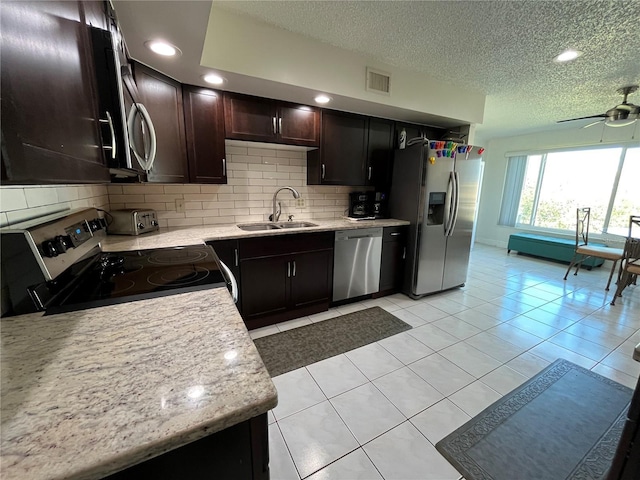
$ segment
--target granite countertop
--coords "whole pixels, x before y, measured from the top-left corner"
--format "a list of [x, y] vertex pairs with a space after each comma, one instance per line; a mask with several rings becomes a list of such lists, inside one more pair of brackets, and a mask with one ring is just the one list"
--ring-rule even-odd
[[343, 219], [339, 220], [307, 220], [318, 226], [312, 227], [254, 231], [246, 231], [241, 229], [235, 224], [171, 228], [162, 228], [158, 231], [136, 236], [110, 235], [100, 243], [104, 251], [121, 251], [171, 247], [176, 246], [196, 245], [213, 240], [244, 238], [305, 233], [351, 229], [409, 225], [408, 221], [393, 219], [380, 219], [376, 220], [352, 221]]
[[227, 290], [217, 288], [44, 317], [41, 313], [2, 319], [1, 331], [2, 393], [1, 467], [0, 476], [3, 480], [68, 478], [79, 479], [99, 478], [266, 412], [277, 404], [277, 392]]

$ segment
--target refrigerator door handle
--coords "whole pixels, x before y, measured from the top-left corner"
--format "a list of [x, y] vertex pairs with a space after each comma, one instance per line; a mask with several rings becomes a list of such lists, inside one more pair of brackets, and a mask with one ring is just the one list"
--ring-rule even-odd
[[455, 191], [455, 180], [454, 173], [455, 172], [451, 171], [449, 176], [446, 195], [447, 200], [447, 205], [445, 209], [446, 218], [444, 221], [444, 235], [448, 236], [451, 229], [454, 211]]
[[451, 236], [455, 227], [457, 220], [458, 216], [460, 199], [459, 192], [459, 173], [454, 171], [454, 193], [455, 191], [454, 200], [454, 211], [451, 224], [448, 235]]

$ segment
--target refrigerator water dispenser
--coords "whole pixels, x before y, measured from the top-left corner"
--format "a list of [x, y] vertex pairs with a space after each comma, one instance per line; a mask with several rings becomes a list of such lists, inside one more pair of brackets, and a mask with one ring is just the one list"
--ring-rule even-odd
[[445, 200], [446, 194], [445, 192], [431, 192], [429, 195], [428, 209], [427, 220], [427, 225], [442, 225], [444, 221]]

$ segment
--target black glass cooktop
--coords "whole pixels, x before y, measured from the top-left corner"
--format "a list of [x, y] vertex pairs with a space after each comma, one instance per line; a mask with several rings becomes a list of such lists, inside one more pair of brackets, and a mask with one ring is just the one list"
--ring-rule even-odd
[[204, 289], [222, 286], [226, 286], [226, 281], [220, 270], [217, 258], [212, 247], [205, 245], [121, 252], [99, 253], [71, 279], [66, 280], [69, 286], [61, 290], [47, 307], [47, 314], [77, 310]]

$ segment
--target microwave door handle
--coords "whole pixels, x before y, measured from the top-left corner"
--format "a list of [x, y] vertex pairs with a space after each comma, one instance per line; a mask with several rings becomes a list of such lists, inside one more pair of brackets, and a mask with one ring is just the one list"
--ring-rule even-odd
[[223, 263], [225, 262], [220, 261], [220, 265], [222, 269], [227, 277], [231, 286], [231, 293], [234, 303], [237, 303], [238, 299], [238, 286], [235, 277], [230, 269]]
[[[146, 172], [150, 171], [155, 160], [157, 143], [156, 134], [153, 124], [148, 112], [142, 103], [134, 103], [132, 106], [128, 116], [128, 120], [127, 124], [129, 132], [131, 148], [135, 157], [140, 165]], [[141, 124], [141, 129], [143, 137], [143, 143], [145, 150], [143, 155], [137, 150], [134, 135], [136, 115], [140, 114]], [[147, 146], [145, 130], [148, 130], [149, 136], [149, 149], [147, 152], [146, 144]]]
[[100, 119], [99, 122], [104, 124], [104, 123], [108, 124], [110, 132], [111, 140], [111, 147], [104, 146], [103, 148], [107, 150], [111, 150], [111, 159], [115, 159], [117, 154], [116, 150], [117, 146], [116, 139], [115, 129], [114, 129], [112, 117], [109, 111], [105, 111], [107, 119]]

